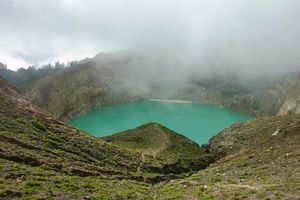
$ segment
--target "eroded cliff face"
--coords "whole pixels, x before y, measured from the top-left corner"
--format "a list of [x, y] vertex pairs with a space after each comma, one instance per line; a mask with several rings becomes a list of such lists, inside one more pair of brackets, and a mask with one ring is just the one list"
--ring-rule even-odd
[[101, 102], [97, 98], [101, 97], [104, 92], [104, 88], [101, 84], [100, 79], [96, 76], [95, 69], [89, 64], [84, 65], [86, 66], [81, 65], [65, 69], [54, 74], [46, 77], [36, 82], [29, 87], [25, 88], [23, 92], [26, 98], [35, 104], [43, 108], [59, 118], [66, 119], [76, 114], [82, 114], [93, 107], [101, 106]]
[[42, 78], [25, 87], [22, 91], [25, 96], [36, 105], [45, 109], [61, 119], [67, 120], [75, 116], [83, 114], [94, 108], [132, 102], [147, 98], [178, 99], [187, 100], [220, 106], [233, 110], [256, 116], [269, 116], [280, 115], [290, 113], [300, 113], [300, 74], [288, 75], [280, 77], [280, 79], [269, 82], [270, 77], [262, 78], [248, 82], [242, 81], [237, 77], [233, 75], [226, 77], [212, 77], [202, 81], [200, 77], [193, 80], [177, 80], [178, 76], [174, 77], [170, 72], [160, 68], [163, 63], [150, 61], [142, 57], [127, 55], [120, 56], [107, 54], [100, 54], [91, 59], [84, 60], [73, 66], [59, 70], [55, 73]]
[[[246, 103], [247, 107], [251, 109], [250, 112], [254, 112], [256, 116], [267, 116], [282, 115], [290, 113], [296, 114], [300, 114], [300, 74], [296, 75], [292, 75], [286, 78], [281, 82], [276, 83], [272, 86], [264, 90], [247, 94], [248, 97]], [[243, 96], [239, 95], [232, 98], [236, 101], [233, 101], [228, 105], [224, 106], [231, 108], [235, 108], [234, 106], [238, 104], [234, 102], [241, 102], [239, 101], [246, 98]]]
[[245, 113], [256, 116], [271, 116], [289, 114], [287, 113], [300, 114], [300, 74], [297, 75], [292, 75], [288, 76], [281, 81], [276, 82], [272, 85], [262, 89], [255, 90], [244, 92], [238, 92], [233, 94], [229, 94], [221, 88], [218, 89], [205, 87], [198, 84], [194, 84], [188, 87], [183, 91], [182, 96], [193, 101], [221, 106], [230, 109]]
[[[96, 67], [94, 63], [88, 62], [64, 69], [56, 73], [39, 80], [29, 86], [28, 86], [21, 90], [25, 97], [36, 105], [48, 111], [60, 119], [67, 120], [75, 116], [84, 114], [93, 108], [97, 108], [135, 101], [141, 98], [141, 93], [138, 86], [135, 82], [125, 82], [117, 79], [117, 71], [110, 69], [110, 67], [104, 66]], [[137, 85], [137, 87], [133, 87], [133, 85]]]
[[269, 96], [271, 96], [271, 103], [273, 106], [264, 112], [271, 114], [271, 115], [275, 113], [281, 115], [283, 115], [289, 113], [295, 113], [299, 114], [300, 112], [300, 74], [287, 79], [281, 84], [277, 84], [275, 88], [269, 91], [263, 95], [264, 97], [262, 101], [266, 105], [270, 99]]

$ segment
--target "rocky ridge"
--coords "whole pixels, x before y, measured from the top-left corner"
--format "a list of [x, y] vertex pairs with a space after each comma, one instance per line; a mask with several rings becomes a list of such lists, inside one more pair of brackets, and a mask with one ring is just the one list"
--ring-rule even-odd
[[158, 73], [155, 67], [152, 71], [140, 68], [140, 65], [147, 63], [143, 58], [126, 56], [120, 57], [108, 54], [100, 54], [93, 58], [81, 61], [71, 67], [65, 68], [40, 79], [34, 81], [29, 85], [24, 86], [21, 91], [30, 101], [61, 119], [67, 120], [73, 117], [87, 112], [94, 108], [98, 108], [123, 103], [127, 103], [149, 98], [181, 99], [220, 106], [233, 110], [256, 116], [270, 116], [281, 115], [289, 113], [300, 114], [300, 74], [284, 75], [270, 83], [262, 78], [248, 82], [240, 81], [236, 78], [231, 82], [221, 77], [203, 81], [201, 80], [176, 82], [166, 73], [164, 78], [159, 81], [155, 78]]
[[[14, 87], [9, 86], [4, 80], [0, 78], [0, 144], [0, 198], [7, 199], [32, 199], [36, 198], [53, 199], [267, 199], [300, 199], [300, 172], [298, 167], [300, 160], [300, 116], [291, 114], [282, 116], [259, 118], [232, 125], [210, 140], [209, 144], [200, 149], [191, 141], [157, 124], [149, 124], [102, 139], [93, 137], [59, 120], [33, 105], [21, 96]], [[181, 168], [179, 176], [175, 174], [176, 170], [166, 170], [175, 159], [176, 166], [187, 166], [193, 169], [194, 164], [201, 165], [196, 162], [191, 166], [186, 158], [193, 162], [205, 157], [201, 163], [210, 162], [208, 152], [215, 155], [216, 162], [201, 170], [195, 171], [190, 177], [184, 177]], [[169, 142], [161, 143], [151, 140], [151, 136], [156, 136], [166, 137]]]

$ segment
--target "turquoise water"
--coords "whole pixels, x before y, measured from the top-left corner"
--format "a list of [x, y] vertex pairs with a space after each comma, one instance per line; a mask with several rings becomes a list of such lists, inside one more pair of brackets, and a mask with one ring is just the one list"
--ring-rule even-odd
[[95, 136], [104, 136], [130, 129], [149, 122], [157, 122], [177, 132], [182, 134], [200, 144], [206, 143], [214, 135], [221, 131], [223, 128], [236, 122], [243, 121], [254, 117], [225, 109], [220, 107], [203, 104], [195, 103], [186, 104], [182, 103], [168, 103], [148, 101], [143, 101], [134, 103], [126, 104], [100, 109], [95, 109], [85, 115], [72, 119], [68, 122], [72, 125]]

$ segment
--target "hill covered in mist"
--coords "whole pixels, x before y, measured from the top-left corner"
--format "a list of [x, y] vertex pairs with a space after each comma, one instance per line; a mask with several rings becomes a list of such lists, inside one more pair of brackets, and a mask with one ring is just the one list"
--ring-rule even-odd
[[[221, 106], [234, 110], [257, 116], [271, 116], [279, 114], [294, 113], [300, 113], [300, 72], [290, 73], [287, 72], [280, 75], [272, 76], [258, 75], [254, 77], [249, 77], [238, 72], [224, 72], [203, 71], [203, 74], [197, 73], [178, 67], [178, 72], [176, 69], [177, 64], [175, 60], [171, 62], [167, 59], [159, 57], [150, 57], [143, 54], [137, 54], [129, 51], [115, 53], [102, 53], [97, 55], [93, 58], [89, 58], [78, 62], [73, 62], [72, 66], [60, 68], [53, 68], [49, 73], [38, 78], [31, 79], [26, 82], [17, 85], [25, 96], [35, 104], [47, 110], [59, 118], [68, 119], [80, 114], [87, 112], [93, 108], [97, 108], [136, 101], [151, 98], [174, 99], [181, 99]], [[9, 79], [13, 84], [17, 78], [12, 78], [11, 75]], [[1, 74], [7, 77], [3, 69]], [[12, 72], [12, 74], [19, 74], [19, 72]]]

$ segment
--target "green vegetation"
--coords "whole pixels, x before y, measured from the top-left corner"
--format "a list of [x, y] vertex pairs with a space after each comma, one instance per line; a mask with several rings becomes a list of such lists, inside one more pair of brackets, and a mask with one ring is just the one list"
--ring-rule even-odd
[[[191, 141], [157, 124], [148, 124], [133, 130], [102, 139], [93, 137], [60, 121], [34, 106], [23, 98], [14, 88], [8, 85], [0, 78], [0, 199], [147, 199], [202, 199], [206, 200], [221, 199], [299, 199], [300, 187], [299, 157], [300, 153], [300, 115], [294, 115], [260, 118], [231, 126], [213, 138], [205, 148], [201, 148]], [[218, 161], [207, 166], [214, 154]], [[195, 170], [202, 164], [205, 169]], [[158, 139], [163, 143], [157, 142], [153, 137]]]
[[190, 172], [204, 168], [214, 161], [213, 155], [205, 152], [205, 149], [199, 147], [199, 145], [183, 136], [174, 132], [171, 130], [156, 123], [148, 123], [137, 128], [105, 137], [103, 139], [116, 145], [131, 151], [140, 153], [143, 161], [139, 167], [146, 170], [148, 166], [155, 167], [158, 172], [165, 173]]
[[33, 126], [42, 131], [46, 131], [46, 129], [45, 125], [40, 122], [36, 120], [32, 120], [31, 122], [33, 125]]
[[42, 78], [55, 73], [62, 69], [66, 66], [62, 63], [57, 62], [53, 65], [49, 64], [48, 65], [44, 65], [40, 67], [31, 66], [25, 69], [26, 68], [20, 68], [16, 71], [9, 70], [5, 65], [0, 62], [0, 75], [2, 76], [8, 81], [16, 86], [20, 86], [21, 87], [28, 86], [33, 83]]
[[71, 183], [65, 182], [57, 182], [59, 183], [55, 183], [55, 187], [56, 187], [63, 190], [78, 190], [80, 187]]

